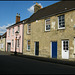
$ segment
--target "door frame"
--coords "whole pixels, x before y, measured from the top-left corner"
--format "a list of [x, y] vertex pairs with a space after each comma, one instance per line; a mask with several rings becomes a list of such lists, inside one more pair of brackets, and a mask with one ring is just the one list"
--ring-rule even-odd
[[[7, 43], [7, 52], [9, 52], [8, 49], [8, 44], [10, 43]], [[10, 53], [11, 51], [11, 42], [10, 44]]]
[[[52, 59], [52, 42], [58, 42], [56, 41], [51, 41], [51, 49], [50, 47], [51, 51], [50, 54]], [[57, 48], [58, 48], [58, 47], [57, 46]]]
[[[63, 58], [63, 41], [68, 41], [68, 52], [69, 50], [69, 39], [64, 39], [62, 40], [61, 41], [61, 46], [62, 52], [61, 50], [62, 54], [61, 52], [62, 56], [62, 59], [66, 59], [67, 58]], [[69, 58], [69, 51], [68, 53], [68, 60]]]
[[40, 42], [39, 41], [35, 41], [34, 44], [34, 55], [37, 56], [39, 55], [35, 55], [35, 47], [36, 49], [35, 45], [36, 47], [36, 42]]

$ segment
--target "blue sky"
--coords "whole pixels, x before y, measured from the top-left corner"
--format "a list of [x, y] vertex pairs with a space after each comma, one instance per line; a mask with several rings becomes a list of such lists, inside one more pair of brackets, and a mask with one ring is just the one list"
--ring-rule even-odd
[[38, 2], [40, 6], [41, 5], [43, 9], [45, 7], [51, 5], [59, 1], [0, 1], [0, 35], [4, 33], [6, 31], [6, 27], [11, 25], [15, 23], [16, 18], [16, 14], [19, 13], [20, 13], [20, 15], [21, 19], [19, 20], [23, 20], [30, 17], [33, 13], [34, 7], [35, 2]]

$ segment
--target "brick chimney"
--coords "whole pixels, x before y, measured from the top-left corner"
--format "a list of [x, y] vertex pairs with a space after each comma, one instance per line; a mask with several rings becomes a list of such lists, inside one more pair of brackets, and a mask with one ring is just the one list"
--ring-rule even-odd
[[41, 9], [41, 5], [39, 5], [36, 1], [36, 3], [34, 7], [34, 13], [35, 13], [39, 10]]
[[20, 14], [17, 13], [16, 18], [16, 23], [19, 22], [20, 22]]

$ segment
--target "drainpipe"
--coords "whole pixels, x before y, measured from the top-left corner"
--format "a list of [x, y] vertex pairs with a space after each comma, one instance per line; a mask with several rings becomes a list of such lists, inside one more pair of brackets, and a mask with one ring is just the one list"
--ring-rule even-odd
[[23, 42], [24, 38], [24, 22], [23, 20], [23, 25], [22, 36], [22, 55], [23, 53], [23, 46], [24, 40]]

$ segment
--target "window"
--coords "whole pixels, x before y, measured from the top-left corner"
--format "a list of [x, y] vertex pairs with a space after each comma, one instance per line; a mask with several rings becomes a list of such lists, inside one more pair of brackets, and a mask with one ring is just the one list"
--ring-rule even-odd
[[12, 40], [12, 47], [14, 47], [14, 40]]
[[59, 29], [64, 28], [65, 28], [65, 19], [64, 15], [60, 15], [62, 16], [58, 16], [58, 27]]
[[10, 28], [9, 30], [9, 37], [10, 35]]
[[20, 33], [20, 26], [18, 26], [18, 30]]
[[12, 34], [14, 34], [14, 29], [13, 27]]
[[46, 19], [45, 22], [45, 31], [50, 31], [50, 19]]
[[28, 24], [27, 31], [28, 34], [32, 33], [31, 32], [31, 24]]
[[3, 50], [3, 44], [2, 42], [1, 47]]
[[0, 45], [0, 50], [1, 48], [1, 43]]
[[17, 47], [19, 47], [19, 39], [17, 39]]
[[68, 42], [69, 41], [65, 40], [63, 42], [63, 50], [68, 50]]
[[27, 43], [27, 50], [31, 51], [30, 50], [30, 40], [28, 40]]

